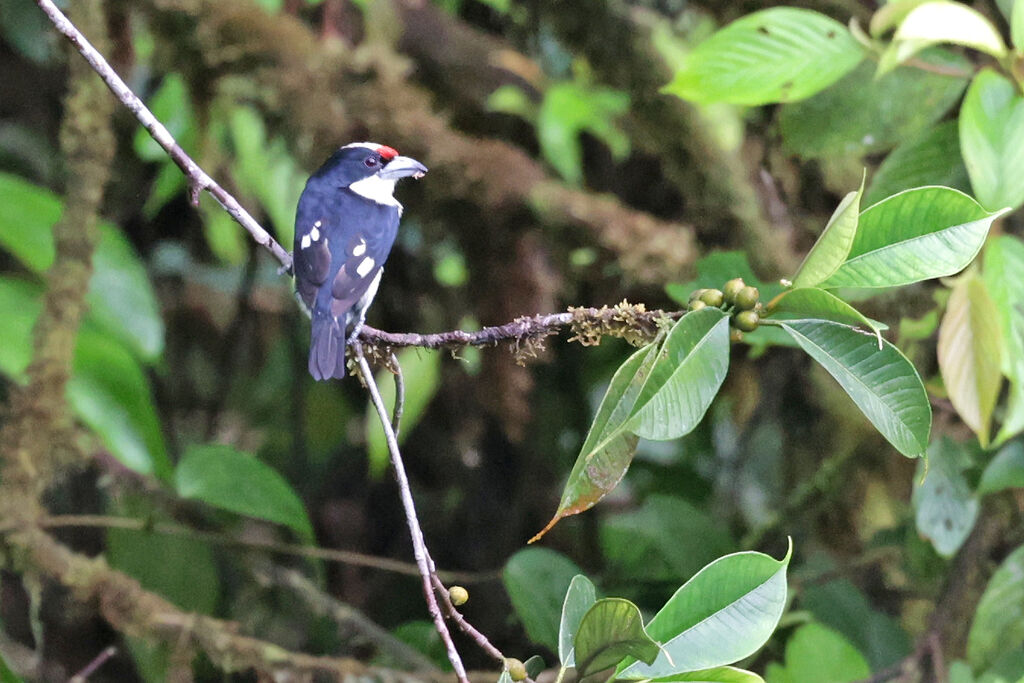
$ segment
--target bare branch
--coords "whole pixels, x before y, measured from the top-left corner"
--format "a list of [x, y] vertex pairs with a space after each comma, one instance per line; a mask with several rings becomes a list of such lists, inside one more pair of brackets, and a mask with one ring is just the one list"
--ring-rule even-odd
[[429, 611], [438, 632], [445, 646], [449, 660], [460, 683], [468, 683], [466, 671], [449, 632], [438, 604], [432, 583], [434, 568], [426, 547], [422, 531], [419, 523], [411, 490], [399, 449], [396, 436], [370, 367], [363, 353], [362, 344], [357, 340], [352, 343], [352, 350], [358, 363], [363, 379], [374, 405], [383, 428], [404, 509], [413, 544], [415, 558], [423, 583], [423, 588]]
[[452, 602], [447, 588], [435, 572], [432, 576], [433, 583], [442, 600], [442, 604], [448, 617], [453, 620], [460, 629], [471, 638], [486, 652], [504, 665], [505, 658], [502, 652], [490, 642], [488, 638], [465, 619]]
[[197, 206], [199, 193], [204, 190], [210, 193], [232, 218], [248, 231], [255, 241], [269, 251], [281, 264], [284, 271], [291, 271], [292, 257], [241, 205], [238, 201], [207, 174], [180, 146], [167, 129], [124, 82], [103, 57], [69, 19], [49, 0], [36, 0], [38, 5], [51, 21], [60, 33], [64, 35], [81, 54], [122, 104], [129, 109], [142, 125], [180, 168], [189, 180], [191, 202]]

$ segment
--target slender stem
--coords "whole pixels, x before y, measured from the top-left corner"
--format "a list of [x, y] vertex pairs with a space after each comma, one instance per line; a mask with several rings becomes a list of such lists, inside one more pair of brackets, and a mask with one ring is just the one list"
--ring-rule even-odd
[[385, 432], [385, 436], [399, 489], [414, 549], [414, 555], [423, 583], [424, 594], [428, 605], [428, 610], [447, 651], [448, 658], [460, 683], [468, 683], [466, 671], [452, 639], [437, 601], [432, 584], [433, 568], [418, 519], [411, 490], [392, 425], [369, 364], [364, 356], [361, 343], [357, 340], [352, 343], [352, 348], [358, 362], [362, 376], [375, 407]]
[[117, 648], [114, 646], [109, 646], [102, 651], [88, 664], [77, 673], [69, 679], [69, 683], [83, 683], [107, 661], [117, 653]]
[[197, 205], [199, 193], [204, 190], [210, 193], [235, 221], [248, 231], [256, 242], [271, 252], [285, 271], [291, 271], [292, 257], [241, 205], [238, 201], [207, 174], [180, 146], [167, 129], [124, 82], [103, 57], [77, 28], [56, 6], [51, 0], [36, 0], [37, 4], [52, 22], [58, 31], [66, 37], [97, 73], [120, 102], [131, 111], [141, 124], [179, 167], [189, 180], [191, 201]]
[[447, 588], [435, 571], [432, 575], [432, 580], [437, 593], [441, 596], [442, 604], [448, 618], [452, 619], [461, 630], [475, 641], [483, 650], [503, 664], [505, 660], [503, 653], [489, 641], [486, 636], [468, 622], [451, 601]]
[[396, 398], [392, 420], [392, 427], [395, 434], [396, 441], [400, 432], [400, 424], [404, 409], [405, 395], [405, 385], [403, 372], [396, 355], [392, 353], [390, 356], [390, 363], [393, 367], [396, 392]]

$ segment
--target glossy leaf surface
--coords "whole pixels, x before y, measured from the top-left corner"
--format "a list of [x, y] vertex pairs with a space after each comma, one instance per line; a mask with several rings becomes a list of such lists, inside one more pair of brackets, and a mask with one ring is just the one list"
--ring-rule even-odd
[[559, 631], [558, 650], [559, 659], [563, 667], [570, 667], [575, 665], [574, 640], [583, 617], [597, 601], [595, 588], [592, 582], [585, 576], [581, 574], [573, 578], [566, 593], [562, 608]]
[[639, 608], [630, 601], [620, 598], [606, 598], [597, 601], [587, 612], [580, 623], [574, 642], [577, 674], [581, 679], [589, 675], [616, 666], [626, 655], [648, 664], [653, 662], [660, 650], [659, 645], [646, 633]]
[[824, 281], [836, 271], [847, 258], [856, 233], [860, 211], [860, 203], [864, 189], [863, 182], [860, 189], [847, 194], [833, 213], [824, 230], [805, 258], [793, 279], [793, 286], [798, 287], [813, 287]]
[[975, 194], [982, 205], [991, 210], [1007, 207], [1016, 208], [1024, 204], [1024, 154], [1019, 153], [1024, 147], [1024, 98], [1012, 82], [996, 72], [987, 69], [980, 72], [969, 87], [960, 112], [959, 123], [961, 149]]

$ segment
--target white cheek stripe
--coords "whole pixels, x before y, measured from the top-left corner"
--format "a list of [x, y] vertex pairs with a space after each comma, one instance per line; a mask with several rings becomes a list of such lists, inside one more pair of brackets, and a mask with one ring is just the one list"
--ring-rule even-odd
[[396, 180], [392, 179], [384, 179], [377, 175], [373, 175], [350, 184], [349, 189], [361, 196], [382, 205], [401, 207], [400, 203], [393, 196]]
[[373, 258], [365, 257], [356, 268], [356, 272], [359, 277], [366, 277], [376, 264]]

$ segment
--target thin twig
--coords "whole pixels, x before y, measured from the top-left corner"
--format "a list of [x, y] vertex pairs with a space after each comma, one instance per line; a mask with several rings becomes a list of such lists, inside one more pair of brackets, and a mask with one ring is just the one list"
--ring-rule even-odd
[[392, 428], [397, 439], [400, 432], [400, 427], [402, 415], [404, 410], [405, 394], [405, 387], [403, 371], [396, 355], [392, 353], [390, 356], [390, 362], [394, 375], [394, 380], [396, 392], [396, 397], [392, 420]]
[[442, 605], [448, 617], [466, 634], [474, 640], [483, 650], [503, 664], [505, 660], [503, 653], [489, 641], [487, 637], [468, 622], [451, 601], [448, 589], [435, 571], [431, 577], [437, 593], [441, 596]]
[[77, 673], [69, 679], [69, 683], [83, 683], [107, 661], [117, 653], [117, 648], [114, 646], [109, 646], [102, 651], [88, 664]]
[[409, 483], [390, 419], [369, 365], [364, 355], [361, 343], [357, 340], [352, 343], [352, 348], [359, 365], [362, 376], [375, 407], [385, 432], [385, 436], [399, 489], [413, 545], [415, 558], [423, 583], [423, 588], [429, 612], [445, 646], [449, 660], [460, 683], [468, 683], [466, 671], [452, 639], [437, 602], [432, 583], [433, 568], [418, 519]]
[[69, 19], [49, 0], [36, 0], [38, 5], [51, 21], [59, 32], [67, 38], [102, 79], [115, 96], [136, 118], [179, 167], [188, 179], [192, 204], [198, 205], [199, 193], [205, 190], [221, 205], [233, 219], [246, 229], [257, 243], [267, 249], [281, 263], [283, 271], [291, 271], [292, 257], [241, 205], [238, 201], [207, 174], [180, 146], [167, 129], [124, 82], [103, 57]]
[[[98, 515], [70, 515], [50, 516], [40, 521], [41, 528], [62, 528], [75, 527], [112, 528], [145, 531], [166, 535], [173, 535], [207, 542], [223, 546], [235, 547], [341, 563], [411, 576], [420, 576], [417, 566], [406, 562], [350, 551], [249, 539], [241, 539], [164, 522], [154, 523], [148, 520], [126, 517]], [[437, 573], [449, 581], [469, 584], [493, 581], [500, 578], [500, 571], [478, 573], [460, 572], [442, 570]], [[12, 530], [0, 526], [0, 535]]]

